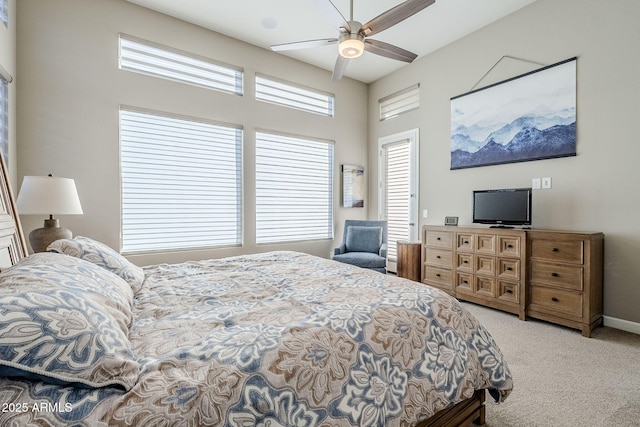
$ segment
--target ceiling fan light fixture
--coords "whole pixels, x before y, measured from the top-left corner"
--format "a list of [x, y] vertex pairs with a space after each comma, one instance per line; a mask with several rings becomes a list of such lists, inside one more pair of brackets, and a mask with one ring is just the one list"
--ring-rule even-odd
[[339, 47], [339, 54], [343, 57], [348, 59], [352, 59], [361, 56], [364, 52], [365, 47], [364, 43], [363, 38], [360, 34], [347, 34], [340, 40]]

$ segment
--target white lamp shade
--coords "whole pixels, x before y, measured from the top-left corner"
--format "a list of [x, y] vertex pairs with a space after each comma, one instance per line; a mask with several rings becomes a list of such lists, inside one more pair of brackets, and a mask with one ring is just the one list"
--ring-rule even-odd
[[56, 177], [50, 176], [25, 176], [17, 199], [17, 209], [20, 214], [37, 214], [58, 215], [81, 214], [83, 213], [74, 180], [69, 178]]

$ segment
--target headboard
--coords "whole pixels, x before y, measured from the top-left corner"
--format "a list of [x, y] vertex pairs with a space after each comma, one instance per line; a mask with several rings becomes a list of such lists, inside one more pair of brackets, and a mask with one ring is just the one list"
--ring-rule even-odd
[[5, 162], [0, 152], [0, 162], [1, 166], [0, 181], [0, 271], [14, 264], [24, 257], [28, 255], [26, 243], [16, 207], [15, 202], [9, 181]]

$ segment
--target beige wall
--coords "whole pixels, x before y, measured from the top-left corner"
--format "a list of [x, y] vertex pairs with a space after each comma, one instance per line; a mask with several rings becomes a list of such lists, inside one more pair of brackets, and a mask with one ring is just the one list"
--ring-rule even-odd
[[[640, 323], [640, 227], [637, 222], [640, 209], [640, 170], [638, 163], [640, 148], [637, 126], [640, 89], [640, 29], [636, 21], [640, 13], [640, 3], [636, 0], [538, 0], [531, 5], [432, 54], [421, 58], [409, 66], [372, 84], [369, 93], [369, 163], [373, 169], [376, 165], [374, 148], [379, 137], [418, 127], [420, 131], [420, 212], [428, 208], [429, 218], [420, 220], [422, 224], [442, 224], [446, 215], [460, 216], [460, 224], [471, 224], [471, 193], [473, 189], [529, 187], [533, 178], [552, 177], [552, 190], [536, 190], [533, 195], [533, 227], [538, 228], [603, 231], [605, 235], [605, 315], [614, 320]], [[549, 64], [577, 56], [577, 157], [564, 158], [450, 171], [450, 98], [468, 92], [504, 54]], [[378, 99], [414, 83], [421, 83], [421, 108], [402, 117], [384, 122], [376, 120]], [[480, 87], [535, 69], [536, 65], [505, 59], [481, 82]], [[371, 208], [377, 206], [377, 195], [371, 190]], [[376, 181], [376, 171], [371, 170], [370, 181]]]
[[[118, 111], [120, 104], [200, 117], [244, 125], [244, 151], [244, 246], [239, 248], [131, 257], [139, 265], [214, 257], [277, 249], [294, 249], [328, 257], [335, 242], [326, 241], [256, 247], [255, 243], [254, 170], [254, 135], [257, 128], [318, 137], [335, 141], [335, 210], [336, 240], [340, 240], [344, 218], [365, 219], [365, 209], [345, 209], [340, 207], [340, 165], [344, 163], [366, 165], [367, 85], [348, 79], [333, 84], [329, 72], [235, 40], [120, 0], [20, 0], [18, 7], [17, 59], [19, 79], [18, 132], [19, 176], [51, 174], [75, 178], [85, 215], [61, 217], [61, 222], [76, 234], [90, 236], [118, 249], [120, 228]], [[117, 60], [117, 39], [120, 32], [161, 43], [245, 68], [245, 95], [241, 97], [119, 70]], [[257, 71], [336, 94], [336, 117], [332, 119], [254, 101], [253, 78]], [[43, 218], [22, 216], [25, 232], [41, 226]]]

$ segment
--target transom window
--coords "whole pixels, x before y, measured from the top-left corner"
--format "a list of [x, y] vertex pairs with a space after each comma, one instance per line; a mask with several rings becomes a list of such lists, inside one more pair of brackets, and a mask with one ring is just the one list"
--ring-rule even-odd
[[119, 34], [119, 65], [120, 69], [178, 81], [239, 95], [243, 94], [243, 72], [242, 68], [218, 62], [195, 54], [126, 35]]
[[379, 100], [379, 108], [380, 120], [387, 120], [398, 116], [401, 114], [420, 108], [419, 84], [415, 85], [390, 95]]
[[331, 94], [260, 74], [256, 74], [256, 86], [255, 95], [257, 100], [268, 102], [316, 114], [334, 117], [334, 110], [335, 96]]

